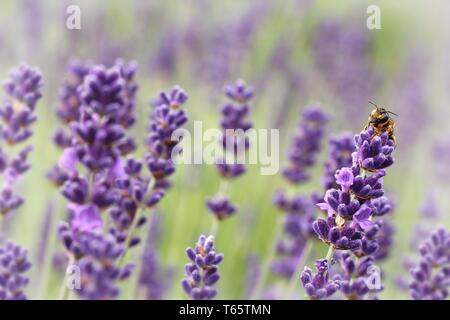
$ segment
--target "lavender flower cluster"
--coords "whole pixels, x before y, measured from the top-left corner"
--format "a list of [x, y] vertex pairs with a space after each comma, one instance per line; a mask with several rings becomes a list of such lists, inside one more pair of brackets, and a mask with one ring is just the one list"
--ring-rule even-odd
[[[279, 210], [285, 214], [284, 220], [282, 237], [278, 241], [276, 247], [277, 258], [272, 264], [272, 271], [284, 278], [289, 279], [293, 276], [300, 262], [306, 256], [305, 248], [307, 243], [314, 233], [311, 227], [314, 217], [314, 203], [317, 196], [314, 192], [310, 197], [300, 194], [289, 196], [285, 190], [281, 189], [276, 191], [273, 201]], [[298, 185], [309, 180], [309, 170], [315, 165], [325, 130], [325, 125], [328, 120], [328, 116], [320, 105], [311, 105], [303, 109], [302, 114], [302, 118], [294, 135], [288, 154], [290, 164], [283, 172], [284, 177], [291, 183]]]
[[[119, 60], [110, 68], [101, 65], [90, 66], [77, 62], [69, 67], [70, 80], [62, 86], [58, 114], [64, 125], [55, 135], [55, 139], [63, 150], [63, 154], [48, 176], [61, 187], [61, 193], [68, 200], [69, 222], [60, 224], [58, 234], [72, 262], [80, 268], [83, 275], [83, 288], [76, 291], [81, 297], [91, 299], [109, 299], [117, 297], [119, 293], [118, 282], [129, 277], [133, 268], [132, 264], [122, 265], [122, 261], [128, 249], [135, 246], [140, 242], [140, 238], [134, 235], [134, 229], [143, 226], [148, 218], [140, 214], [142, 210], [153, 207], [161, 200], [170, 184], [167, 178], [175, 171], [171, 152], [179, 141], [171, 141], [172, 132], [187, 121], [187, 114], [180, 106], [188, 99], [182, 88], [176, 87], [167, 93], [163, 92], [153, 103], [153, 109], [149, 125], [149, 134], [147, 140], [148, 151], [143, 161], [135, 158], [131, 154], [136, 148], [136, 143], [128, 131], [135, 122], [135, 100], [138, 87], [134, 79], [137, 68], [136, 64]], [[144, 160], [149, 174], [143, 171]], [[103, 216], [110, 215], [109, 223]]]
[[[223, 131], [220, 143], [223, 147], [223, 157], [218, 159], [216, 165], [219, 172], [223, 179], [229, 179], [235, 178], [245, 173], [246, 169], [245, 164], [238, 161], [243, 154], [250, 146], [250, 142], [245, 133], [248, 129], [252, 128], [252, 123], [247, 118], [250, 111], [250, 107], [249, 103], [254, 94], [252, 88], [249, 88], [243, 80], [239, 79], [234, 84], [230, 84], [225, 87], [225, 94], [231, 101], [222, 107], [222, 114], [221, 127]], [[207, 200], [206, 204], [208, 209], [218, 220], [222, 220], [234, 214], [237, 210], [236, 205], [234, 205], [224, 192], [219, 191], [216, 195]]]
[[[385, 225], [383, 221], [374, 219], [390, 212], [392, 205], [384, 195], [383, 184], [383, 178], [386, 174], [385, 169], [393, 164], [394, 143], [389, 139], [387, 131], [379, 136], [375, 134], [373, 127], [370, 126], [355, 137], [356, 150], [352, 153], [352, 166], [338, 169], [335, 174], [335, 182], [340, 188], [331, 188], [326, 191], [323, 202], [318, 204], [319, 208], [327, 212], [327, 219], [319, 218], [313, 222], [313, 228], [318, 237], [330, 247], [326, 259], [330, 267], [335, 250], [345, 251], [341, 256], [341, 263], [344, 271], [338, 280], [340, 291], [352, 299], [361, 299], [370, 291], [365, 281], [366, 274], [360, 269], [356, 275], [356, 280], [348, 277], [349, 272], [353, 273], [356, 265], [364, 265], [362, 269], [366, 270], [368, 265], [372, 265], [376, 257], [380, 259], [385, 257], [390, 243], [391, 229]], [[317, 297], [317, 291], [321, 290], [328, 284], [324, 282], [314, 286], [315, 291], [309, 286], [307, 294], [313, 297]], [[354, 262], [350, 255], [354, 255], [358, 261]], [[306, 268], [304, 272], [311, 273], [310, 269]], [[384, 246], [381, 250], [380, 244]]]
[[289, 166], [284, 169], [283, 172], [284, 177], [289, 181], [294, 184], [302, 183], [310, 179], [310, 174], [308, 171], [309, 168], [313, 167], [316, 161], [321, 142], [324, 135], [325, 124], [328, 122], [328, 116], [322, 109], [321, 105], [312, 105], [304, 108], [302, 112], [302, 117], [303, 119], [299, 124], [292, 140], [292, 143], [288, 152]]
[[444, 229], [439, 229], [431, 234], [430, 238], [423, 243], [419, 249], [421, 257], [417, 265], [411, 269], [412, 280], [409, 286], [412, 299], [431, 299], [435, 300], [442, 299], [447, 299], [449, 295], [450, 281], [450, 233]]
[[[15, 185], [29, 168], [28, 155], [32, 150], [32, 145], [21, 146], [33, 135], [32, 125], [36, 120], [35, 110], [37, 103], [42, 96], [42, 90], [43, 82], [41, 73], [37, 70], [22, 64], [20, 67], [10, 72], [10, 77], [4, 85], [6, 96], [0, 108], [0, 140], [2, 147], [0, 147], [0, 171], [3, 183], [0, 198], [0, 219], [4, 219], [4, 216], [16, 210], [24, 203], [25, 199], [14, 189]], [[30, 280], [25, 274], [31, 267], [26, 249], [8, 240], [0, 249], [0, 300], [21, 300], [26, 299], [25, 288]]]
[[223, 260], [223, 254], [216, 252], [214, 246], [214, 240], [212, 236], [207, 237], [202, 234], [199, 238], [195, 248], [187, 248], [186, 253], [191, 262], [185, 265], [185, 270], [187, 278], [182, 281], [182, 287], [191, 298], [196, 300], [213, 299], [217, 294], [217, 290], [213, 286], [220, 278], [218, 266]]
[[25, 274], [31, 267], [31, 263], [29, 262], [27, 250], [11, 242], [7, 242], [3, 247], [0, 247], [0, 300], [24, 300], [26, 297], [24, 290], [29, 282], [29, 278]]
[[35, 108], [37, 103], [42, 96], [42, 87], [43, 85], [42, 76], [38, 70], [29, 67], [24, 64], [10, 72], [10, 77], [4, 85], [4, 89], [6, 96], [0, 108], [0, 140], [2, 145], [0, 148], [0, 172], [2, 176], [3, 183], [0, 195], [0, 215], [5, 215], [21, 206], [24, 201], [23, 197], [14, 191], [14, 186], [17, 182], [30, 167], [28, 163], [28, 156], [32, 149], [31, 145], [22, 146], [32, 135], [32, 124], [36, 121]]

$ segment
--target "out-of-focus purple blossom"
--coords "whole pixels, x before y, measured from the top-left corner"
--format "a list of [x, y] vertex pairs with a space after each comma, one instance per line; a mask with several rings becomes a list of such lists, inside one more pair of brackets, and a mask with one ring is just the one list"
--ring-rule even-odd
[[325, 189], [338, 188], [338, 186], [335, 182], [335, 177], [334, 177], [336, 170], [345, 167], [350, 167], [352, 164], [352, 154], [355, 150], [355, 146], [354, 142], [353, 137], [350, 133], [345, 133], [337, 135], [330, 138], [329, 145], [329, 155], [325, 163], [324, 168], [324, 174], [322, 178], [322, 183]]
[[[429, 71], [429, 63], [430, 59], [423, 50], [415, 48], [409, 48], [409, 54], [404, 57], [402, 67], [398, 72], [398, 76], [395, 78], [392, 86], [395, 93], [392, 105], [395, 106], [395, 112], [401, 115], [395, 119], [398, 128], [402, 130], [397, 130], [396, 135], [399, 140], [403, 141], [402, 146], [402, 150], [408, 150], [420, 137], [420, 133], [427, 129], [427, 126], [432, 123], [431, 114], [428, 102], [427, 91], [427, 79]], [[414, 114], [421, 114], [421, 122], [415, 123], [414, 119]]]
[[[83, 83], [85, 78], [89, 73], [91, 66], [89, 63], [85, 63], [77, 59], [73, 59], [68, 65], [65, 78], [59, 90], [59, 101], [56, 112], [58, 116], [63, 123], [68, 123], [79, 119], [81, 112], [81, 107], [82, 103], [79, 94], [79, 88]], [[58, 142], [58, 137], [54, 139]]]
[[[249, 103], [254, 93], [253, 88], [247, 86], [244, 80], [240, 79], [234, 83], [226, 85], [224, 89], [226, 95], [231, 101], [222, 107], [222, 113], [221, 126], [222, 130], [221, 141], [217, 141], [223, 146], [223, 154], [221, 158], [216, 159], [216, 167], [222, 178], [236, 178], [246, 172], [246, 165], [238, 159], [247, 151], [250, 146], [250, 142], [245, 132], [252, 127], [252, 123], [247, 119], [250, 109]], [[213, 214], [220, 220], [230, 216], [236, 211], [236, 206], [223, 194], [219, 194], [207, 200], [206, 204], [209, 211]]]
[[[128, 62], [128, 63], [121, 59], [119, 59], [114, 62], [114, 67], [118, 69], [121, 76], [124, 81], [124, 84], [122, 94], [124, 101], [124, 107], [120, 108], [117, 117], [117, 122], [121, 124], [125, 129], [127, 129], [133, 126], [136, 120], [136, 114], [135, 110], [136, 102], [136, 95], [139, 87], [135, 80], [136, 75], [138, 67], [137, 63], [134, 61]], [[134, 146], [133, 144], [133, 148], [130, 152], [134, 150]], [[135, 144], [134, 141], [129, 143]]]
[[288, 152], [288, 156], [290, 164], [283, 170], [283, 174], [286, 179], [295, 184], [298, 184], [304, 182], [309, 179], [309, 174], [308, 169], [314, 165], [320, 148], [325, 129], [325, 125], [328, 121], [328, 115], [325, 113], [320, 105], [312, 105], [305, 108], [302, 112], [302, 119], [298, 126], [297, 130], [293, 136], [291, 145]]
[[[350, 300], [360, 300], [365, 298], [370, 293], [374, 293], [383, 290], [383, 286], [381, 284], [373, 283], [373, 278], [371, 283], [369, 282], [372, 275], [372, 270], [375, 270], [374, 259], [372, 256], [367, 256], [357, 260], [348, 252], [344, 252], [339, 255], [338, 260], [342, 268], [343, 272], [336, 275], [335, 276], [336, 281], [338, 282], [340, 291]], [[374, 275], [378, 277], [382, 275]]]
[[306, 266], [301, 274], [300, 279], [303, 286], [307, 295], [312, 299], [322, 299], [330, 296], [334, 294], [339, 288], [339, 283], [334, 280], [329, 278], [329, 270], [328, 261], [325, 259], [320, 259], [315, 262], [317, 273], [313, 273], [311, 269]]
[[428, 190], [427, 194], [426, 192], [426, 197], [420, 209], [420, 212], [423, 218], [430, 220], [434, 220], [438, 218], [439, 218], [440, 214], [439, 204], [437, 196], [435, 190]]
[[385, 219], [375, 221], [377, 222], [375, 223], [380, 225], [376, 235], [377, 245], [378, 243], [378, 248], [372, 255], [376, 261], [385, 260], [389, 255], [391, 251], [393, 243], [393, 239], [395, 231], [395, 227], [393, 225], [389, 220]]
[[272, 271], [282, 277], [289, 279], [293, 276], [299, 263], [304, 257], [306, 244], [309, 239], [314, 233], [310, 225], [314, 219], [313, 214], [314, 207], [310, 198], [302, 195], [296, 195], [289, 198], [283, 190], [278, 190], [275, 195], [274, 200], [275, 205], [285, 214], [285, 218], [283, 226], [283, 236], [278, 241], [276, 247], [277, 259], [271, 264]]
[[391, 200], [384, 196], [381, 197], [373, 199], [370, 201], [370, 205], [373, 211], [373, 215], [379, 217], [384, 216], [392, 212], [393, 208], [393, 204]]
[[250, 297], [256, 288], [257, 285], [261, 275], [261, 261], [260, 257], [256, 254], [253, 253], [248, 256], [247, 261], [246, 287], [245, 291], [247, 297]]
[[187, 96], [183, 89], [175, 85], [169, 92], [162, 92], [157, 99], [152, 101], [153, 109], [149, 125], [149, 133], [147, 139], [148, 152], [146, 156], [146, 163], [149, 170], [161, 186], [167, 185], [165, 178], [173, 173], [175, 169], [172, 159], [172, 151], [179, 142], [171, 140], [173, 132], [187, 122], [187, 112], [181, 107], [187, 100]]
[[[255, 38], [254, 35], [265, 18], [270, 9], [270, 2], [252, 2], [245, 13], [232, 20], [228, 20], [224, 23], [213, 26], [212, 31], [208, 34], [204, 35], [206, 42], [203, 51], [204, 54], [203, 59], [199, 59], [201, 63], [198, 71], [207, 84], [217, 87], [222, 86], [225, 82], [234, 72], [238, 70], [248, 50], [252, 45]], [[202, 6], [202, 14], [204, 14], [204, 6]]]
[[28, 259], [28, 255], [27, 250], [18, 245], [8, 241], [4, 246], [0, 247], [0, 300], [24, 300], [27, 298], [24, 292], [25, 288], [29, 282], [28, 277], [24, 274], [30, 269], [31, 265]]
[[212, 299], [217, 295], [218, 291], [212, 286], [218, 281], [220, 277], [218, 270], [218, 265], [223, 261], [223, 254], [216, 252], [214, 246], [214, 240], [212, 236], [207, 237], [202, 234], [199, 238], [195, 248], [187, 248], [186, 253], [191, 262], [185, 265], [185, 270], [187, 278], [182, 281], [182, 286], [185, 291], [192, 299], [197, 300]]
[[232, 215], [236, 212], [236, 206], [232, 203], [228, 197], [219, 194], [212, 198], [208, 199], [206, 204], [210, 212], [215, 215], [218, 220], [223, 220]]
[[[148, 180], [140, 180], [139, 174], [142, 166], [140, 162], [129, 159], [125, 162], [123, 157], [134, 149], [134, 140], [127, 136], [126, 130], [134, 123], [134, 108], [137, 86], [134, 82], [136, 64], [127, 64], [119, 59], [111, 69], [101, 65], [89, 67], [74, 65], [75, 82], [66, 87], [73, 96], [75, 109], [68, 119], [64, 119], [63, 113], [59, 114], [64, 123], [68, 124], [67, 136], [70, 143], [60, 145], [65, 148], [57, 164], [58, 172], [53, 172], [61, 186], [61, 193], [68, 201], [69, 223], [62, 223], [58, 230], [59, 237], [64, 246], [71, 261], [79, 267], [82, 275], [82, 289], [75, 291], [82, 297], [88, 299], [112, 299], [118, 296], [119, 290], [118, 282], [128, 277], [133, 269], [130, 265], [123, 267], [118, 263], [127, 248], [137, 244], [139, 240], [133, 237], [128, 238], [127, 232], [135, 215], [138, 205], [146, 201]], [[111, 224], [104, 228], [105, 221], [102, 216], [109, 213], [113, 218]], [[145, 217], [137, 221], [138, 228], [145, 222]], [[122, 229], [118, 227], [117, 221], [123, 222]], [[101, 233], [106, 228], [107, 233]], [[131, 241], [125, 243], [126, 238]]]
[[[242, 79], [238, 79], [234, 84], [230, 84], [225, 87], [225, 92], [227, 96], [231, 101], [223, 106], [221, 111], [222, 113], [221, 126], [223, 130], [222, 137], [222, 144], [225, 151], [235, 155], [243, 152], [249, 148], [250, 143], [247, 138], [243, 133], [252, 127], [252, 123], [247, 118], [249, 114], [250, 110], [249, 102], [253, 96], [253, 89], [248, 87]], [[223, 162], [226, 166], [231, 164], [225, 158]], [[236, 165], [236, 163], [232, 161], [231, 165]]]
[[79, 230], [73, 229], [66, 223], [61, 223], [58, 228], [58, 235], [66, 250], [72, 254], [75, 259], [74, 265], [80, 267], [81, 283], [81, 287], [75, 291], [83, 298], [96, 300], [103, 299], [112, 299], [117, 297], [119, 293], [118, 281], [127, 279], [130, 275], [133, 268], [131, 264], [121, 267], [116, 264], [117, 259], [122, 255], [125, 249], [123, 245], [117, 243], [116, 239], [110, 235], [103, 235], [97, 232]]
[[139, 280], [139, 284], [145, 291], [146, 298], [150, 300], [157, 300], [162, 299], [169, 288], [170, 282], [172, 279], [172, 270], [162, 266], [157, 253], [157, 246], [160, 235], [160, 219], [158, 215], [154, 214], [149, 228], [149, 234], [142, 258], [142, 268]]
[[410, 283], [410, 294], [412, 298], [417, 300], [428, 299], [438, 300], [447, 298], [450, 285], [450, 233], [444, 229], [437, 229], [428, 240], [424, 242], [420, 249], [421, 258], [417, 266], [411, 269], [412, 280]]
[[313, 31], [311, 43], [312, 51], [317, 69], [322, 74], [336, 96], [341, 100], [346, 115], [354, 117], [356, 112], [362, 112], [361, 105], [365, 105], [370, 98], [370, 96], [379, 86], [380, 82], [379, 75], [371, 62], [371, 48], [373, 44], [373, 38], [371, 34], [367, 29], [359, 27], [360, 23], [347, 23], [344, 21], [332, 20], [328, 19], [323, 22]]
[[434, 159], [433, 172], [434, 175], [439, 182], [446, 184], [450, 181], [450, 172], [449, 168], [447, 164], [450, 162], [450, 140], [448, 135], [440, 140], [433, 143], [430, 150], [433, 158]]
[[3, 178], [3, 183], [0, 195], [0, 214], [5, 215], [21, 206], [25, 199], [20, 195], [15, 193], [14, 189], [14, 185], [30, 167], [28, 163], [28, 156], [34, 147], [27, 145], [18, 150], [16, 149], [32, 135], [31, 125], [36, 121], [36, 116], [34, 113], [35, 107], [38, 101], [42, 96], [42, 76], [40, 72], [25, 65], [21, 65], [19, 68], [11, 70], [9, 79], [5, 82], [4, 87], [6, 96], [0, 108], [0, 141], [2, 145], [0, 148], [0, 172]]
[[394, 163], [393, 155], [392, 154], [394, 150], [394, 143], [391, 139], [390, 141], [388, 132], [385, 132], [380, 135], [376, 135], [375, 130], [371, 124], [367, 129], [363, 131], [358, 135], [355, 136], [355, 141], [357, 149], [352, 155], [354, 167], [358, 165], [363, 169], [370, 171], [375, 171], [389, 167]]
[[154, 69], [169, 77], [172, 77], [176, 71], [178, 54], [177, 49], [179, 39], [177, 30], [170, 29], [164, 33], [160, 41], [160, 44], [151, 62], [152, 69]]

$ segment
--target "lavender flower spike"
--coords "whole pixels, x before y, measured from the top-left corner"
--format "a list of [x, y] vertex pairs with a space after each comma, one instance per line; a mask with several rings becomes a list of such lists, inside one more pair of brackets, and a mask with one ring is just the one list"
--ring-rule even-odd
[[317, 273], [313, 274], [312, 270], [306, 266], [301, 274], [300, 279], [305, 289], [307, 295], [312, 299], [320, 299], [328, 297], [335, 293], [338, 289], [339, 285], [337, 281], [329, 279], [328, 266], [328, 261], [325, 259], [320, 259], [316, 261]]
[[30, 269], [31, 265], [27, 256], [27, 250], [9, 241], [4, 247], [0, 247], [0, 300], [25, 300], [26, 296], [23, 291], [24, 287], [28, 284], [29, 280], [24, 274]]
[[[4, 89], [7, 96], [1, 106], [0, 104], [0, 146], [0, 173], [3, 177], [3, 183], [0, 195], [0, 214], [5, 215], [21, 206], [25, 200], [19, 195], [14, 193], [14, 185], [17, 181], [30, 167], [27, 161], [28, 155], [32, 149], [32, 145], [25, 146], [20, 149], [15, 149], [32, 135], [31, 125], [37, 120], [34, 111], [37, 101], [41, 98], [42, 76], [39, 71], [23, 65], [18, 68], [11, 71], [9, 80], [5, 82]], [[7, 152], [3, 149], [3, 145], [11, 150]]]
[[392, 165], [394, 161], [392, 154], [394, 150], [394, 143], [391, 139], [390, 141], [388, 132], [385, 132], [379, 136], [375, 133], [373, 126], [369, 126], [368, 129], [355, 136], [355, 141], [357, 149], [352, 155], [354, 164], [354, 166], [359, 165], [363, 169], [373, 172], [382, 169], [384, 169]]
[[317, 155], [320, 150], [320, 146], [324, 132], [324, 126], [328, 121], [328, 116], [319, 105], [313, 105], [305, 108], [302, 113], [303, 118], [299, 125], [294, 137], [293, 136], [292, 144], [288, 152], [288, 155], [290, 163], [288, 167], [283, 170], [283, 174], [291, 183], [298, 184], [304, 182], [309, 179], [309, 174], [308, 169], [314, 165], [316, 161]]
[[411, 274], [413, 279], [410, 285], [410, 293], [412, 298], [418, 300], [426, 299], [439, 300], [447, 299], [449, 294], [450, 282], [450, 232], [444, 229], [439, 229], [433, 233], [429, 239], [420, 247], [421, 260], [417, 266], [411, 269]]
[[204, 235], [200, 235], [196, 246], [194, 249], [190, 247], [186, 250], [187, 255], [191, 262], [185, 265], [185, 270], [187, 278], [182, 281], [182, 287], [191, 298], [197, 300], [212, 299], [217, 295], [218, 291], [212, 287], [219, 279], [220, 277], [218, 270], [218, 265], [223, 261], [223, 254], [219, 253], [216, 253], [214, 246], [214, 240], [212, 236], [207, 237]]

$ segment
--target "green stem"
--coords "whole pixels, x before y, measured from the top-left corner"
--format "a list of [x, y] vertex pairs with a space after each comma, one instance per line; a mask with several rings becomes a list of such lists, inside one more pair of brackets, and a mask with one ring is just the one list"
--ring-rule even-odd
[[132, 224], [129, 230], [128, 231], [127, 237], [125, 241], [125, 248], [118, 260], [118, 265], [119, 267], [123, 265], [124, 259], [129, 250], [131, 241], [138, 224], [139, 221], [142, 214], [143, 210], [142, 208], [138, 208], [133, 219]]
[[213, 236], [214, 238], [216, 235], [218, 230], [219, 224], [219, 222], [217, 218], [213, 217], [212, 223], [210, 229], [209, 235]]
[[330, 245], [326, 256], [326, 259], [328, 263], [328, 267], [330, 268], [331, 264], [331, 260], [334, 254], [336, 248], [332, 245]]

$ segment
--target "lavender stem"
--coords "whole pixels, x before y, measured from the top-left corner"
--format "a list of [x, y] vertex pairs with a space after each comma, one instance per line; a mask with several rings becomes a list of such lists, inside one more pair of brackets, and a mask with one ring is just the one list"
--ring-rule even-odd
[[142, 208], [139, 208], [136, 212], [129, 230], [127, 236], [127, 237], [124, 243], [125, 244], [125, 248], [122, 253], [118, 260], [118, 264], [116, 264], [120, 267], [123, 265], [124, 259], [129, 250], [132, 238], [142, 214], [143, 210]]

